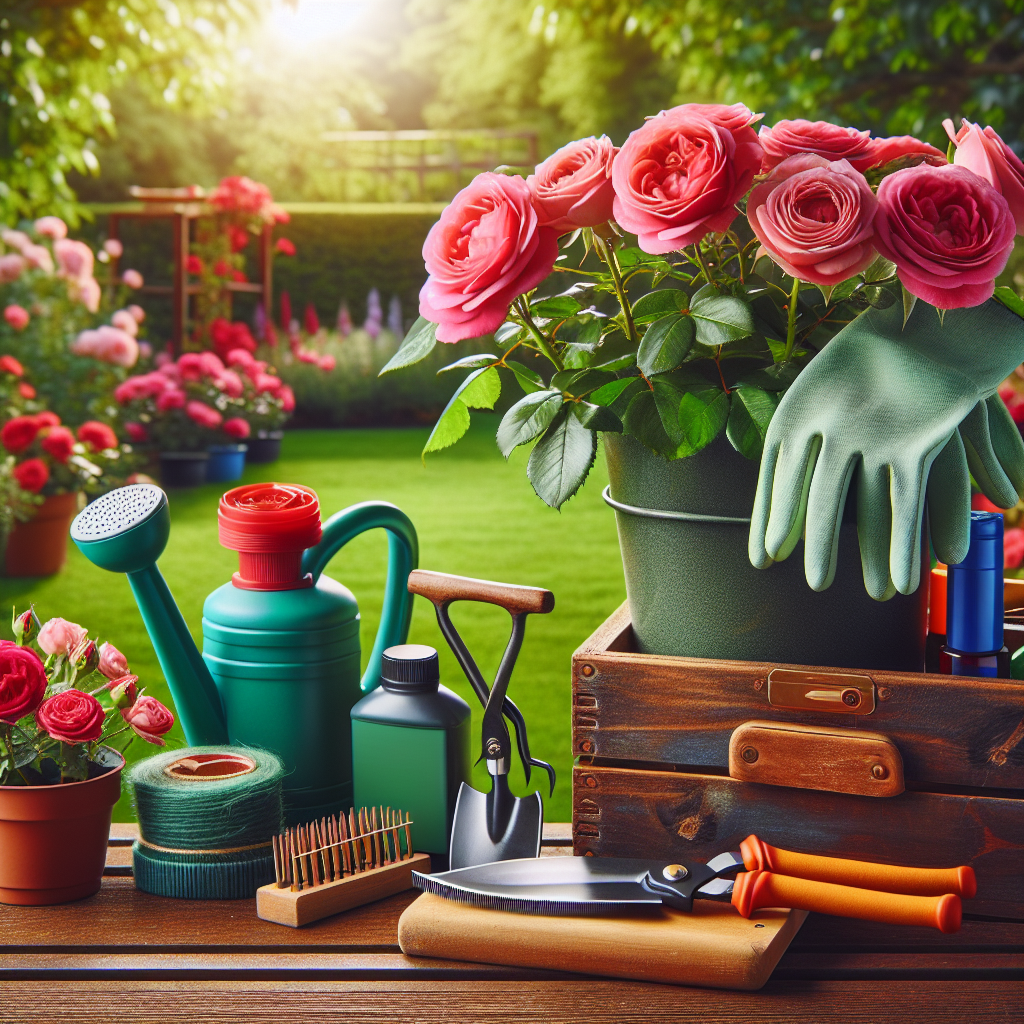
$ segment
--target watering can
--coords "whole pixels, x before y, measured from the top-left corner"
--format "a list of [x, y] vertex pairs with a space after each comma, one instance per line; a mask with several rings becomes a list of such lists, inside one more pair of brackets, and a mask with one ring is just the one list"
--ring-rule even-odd
[[[174, 700], [189, 745], [234, 743], [271, 749], [283, 759], [287, 772], [284, 788], [286, 818], [292, 823], [317, 819], [350, 805], [352, 794], [350, 708], [379, 683], [382, 650], [407, 640], [413, 596], [405, 589], [409, 572], [417, 566], [418, 546], [414, 525], [402, 511], [387, 502], [367, 501], [337, 512], [322, 525], [316, 493], [299, 485], [266, 483], [237, 487], [222, 496], [217, 514], [221, 544], [239, 552], [239, 572], [206, 598], [203, 615], [203, 655], [199, 653], [156, 563], [169, 538], [170, 520], [166, 494], [154, 484], [135, 484], [112, 491], [91, 503], [74, 519], [70, 536], [90, 561], [109, 571], [126, 573]], [[388, 531], [389, 560], [382, 618], [366, 672], [360, 681], [359, 609], [353, 594], [322, 571], [328, 562], [352, 538], [375, 527]]]

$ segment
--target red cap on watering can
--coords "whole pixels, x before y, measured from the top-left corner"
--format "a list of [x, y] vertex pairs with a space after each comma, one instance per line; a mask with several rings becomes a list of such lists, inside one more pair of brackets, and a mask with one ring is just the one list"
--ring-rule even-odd
[[309, 488], [292, 484], [262, 483], [238, 487], [222, 495], [218, 511], [219, 540], [223, 546], [239, 553], [239, 568], [231, 582], [239, 589], [271, 591], [296, 589], [313, 586], [312, 576], [301, 572], [302, 553], [321, 540], [320, 508], [316, 493]]

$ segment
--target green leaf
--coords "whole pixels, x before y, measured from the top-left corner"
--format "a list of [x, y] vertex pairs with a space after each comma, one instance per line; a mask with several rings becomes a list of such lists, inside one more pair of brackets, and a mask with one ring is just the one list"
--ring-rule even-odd
[[821, 294], [826, 306], [830, 303], [832, 294], [836, 286], [828, 286], [820, 284], [816, 284], [815, 286]]
[[614, 374], [609, 371], [594, 369], [573, 370], [566, 370], [560, 371], [552, 377], [551, 386], [576, 397], [582, 397], [616, 379]]
[[514, 340], [524, 329], [521, 325], [511, 322], [507, 322], [500, 325], [494, 333], [494, 340], [499, 345], [504, 346]]
[[853, 295], [862, 284], [862, 279], [858, 276], [854, 276], [842, 282], [834, 287], [832, 291], [832, 299], [833, 303], [838, 304]]
[[487, 366], [492, 364], [496, 361], [498, 357], [491, 354], [478, 354], [464, 357], [451, 364], [444, 367], [437, 371], [437, 375], [458, 369], [474, 369]]
[[571, 413], [577, 417], [584, 426], [593, 431], [622, 432], [623, 425], [620, 419], [616, 414], [606, 407], [582, 401], [577, 403], [571, 403]]
[[436, 344], [436, 338], [437, 324], [427, 320], [421, 316], [415, 322], [396, 353], [381, 370], [378, 376], [415, 364], [430, 354]]
[[876, 284], [871, 284], [864, 287], [857, 292], [857, 296], [864, 299], [870, 305], [880, 309], [884, 309], [894, 305], [897, 299], [892, 288]]
[[743, 378], [732, 386], [736, 388], [750, 387], [766, 391], [779, 392], [785, 391], [793, 382], [799, 374], [801, 367], [794, 362], [790, 362], [777, 364], [763, 369], [756, 369], [744, 374]]
[[666, 288], [652, 291], [642, 296], [633, 304], [632, 311], [634, 322], [644, 322], [649, 318], [657, 318], [667, 313], [675, 313], [679, 312], [687, 307], [688, 297], [686, 293], [676, 288]]
[[494, 366], [477, 369], [465, 379], [453, 395], [434, 427], [421, 454], [441, 450], [454, 444], [466, 433], [470, 424], [469, 408], [492, 408], [500, 394], [500, 375]]
[[715, 286], [705, 282], [694, 294], [690, 305], [695, 305], [712, 297], [717, 297], [719, 293]]
[[645, 386], [631, 400], [623, 418], [624, 431], [635, 437], [650, 450], [661, 455], [668, 455], [675, 447], [673, 440], [666, 434], [654, 393]]
[[911, 314], [917, 302], [917, 297], [910, 293], [901, 283], [903, 314], [903, 322], [902, 327], [905, 328]]
[[582, 424], [576, 416], [569, 415], [568, 410], [563, 407], [531, 453], [526, 472], [538, 496], [550, 506], [557, 509], [576, 493], [584, 481], [595, 459], [597, 446], [596, 434]]
[[657, 377], [653, 382], [656, 401], [663, 427], [673, 445], [668, 458], [678, 458], [695, 454], [713, 440], [725, 425], [729, 411], [729, 397], [721, 387], [691, 373], [679, 372]]
[[543, 390], [546, 386], [538, 373], [515, 360], [505, 360], [505, 366], [512, 370], [518, 382], [525, 392], [530, 393]]
[[619, 265], [623, 270], [637, 267], [650, 267], [671, 271], [672, 267], [662, 256], [649, 254], [636, 247], [628, 247], [620, 250], [616, 253]]
[[778, 394], [751, 387], [738, 387], [732, 391], [729, 415], [726, 428], [727, 437], [735, 449], [747, 458], [753, 460], [760, 459], [768, 426], [780, 399]]
[[637, 355], [637, 364], [641, 371], [648, 377], [675, 369], [680, 364], [691, 348], [694, 338], [694, 321], [688, 316], [676, 313], [655, 321], [646, 331], [641, 341]]
[[774, 363], [783, 363], [785, 359], [786, 347], [786, 342], [766, 335], [765, 340], [772, 354]]
[[595, 404], [607, 406], [611, 406], [629, 386], [638, 382], [642, 383], [638, 377], [631, 378], [627, 377], [611, 381], [590, 394], [590, 401]]
[[568, 369], [582, 369], [589, 366], [593, 358], [593, 351], [596, 346], [584, 345], [573, 343], [568, 343], [562, 353], [563, 365]]
[[510, 408], [503, 418], [497, 430], [496, 441], [499, 449], [506, 459], [511, 453], [517, 446], [528, 443], [545, 431], [555, 417], [564, 402], [562, 393], [546, 390], [529, 394]]
[[607, 371], [616, 372], [631, 366], [635, 364], [635, 355], [631, 353], [616, 358], [604, 363], [599, 364], [593, 368]]
[[1000, 286], [995, 289], [993, 297], [1011, 311], [1019, 316], [1024, 317], [1024, 300], [1019, 296], [1008, 286]]
[[696, 339], [705, 345], [714, 346], [720, 345], [749, 336], [754, 330], [753, 317], [749, 306], [740, 299], [730, 296], [715, 296], [691, 304], [691, 314], [696, 322]]
[[553, 319], [569, 317], [584, 308], [576, 299], [568, 295], [562, 295], [540, 300], [536, 303], [531, 304], [531, 312], [534, 316]]

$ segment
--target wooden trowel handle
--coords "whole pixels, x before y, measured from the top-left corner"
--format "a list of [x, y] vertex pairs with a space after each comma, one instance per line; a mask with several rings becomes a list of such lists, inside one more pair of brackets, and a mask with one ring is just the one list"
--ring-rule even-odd
[[448, 602], [464, 600], [488, 603], [500, 606], [512, 614], [531, 613], [535, 614], [550, 612], [554, 607], [555, 598], [552, 592], [539, 588], [481, 580], [426, 570], [414, 570], [409, 574], [408, 589], [411, 593], [426, 597], [437, 606]]
[[886, 892], [923, 896], [953, 893], [968, 899], [976, 896], [977, 886], [974, 870], [968, 865], [944, 869], [907, 867], [797, 853], [775, 848], [752, 835], [741, 843], [740, 850], [747, 871], [761, 870], [800, 878]]
[[887, 923], [933, 927], [946, 934], [958, 931], [961, 923], [961, 899], [954, 894], [927, 897], [880, 892], [780, 875], [765, 871], [754, 871], [737, 874], [732, 896], [732, 905], [746, 918], [755, 910], [768, 907], [784, 907]]

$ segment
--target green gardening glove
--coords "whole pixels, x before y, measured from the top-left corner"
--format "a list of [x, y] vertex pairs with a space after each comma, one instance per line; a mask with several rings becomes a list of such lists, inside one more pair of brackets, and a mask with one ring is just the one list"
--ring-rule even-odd
[[1024, 487], [1024, 443], [995, 389], [1024, 359], [1024, 320], [992, 299], [977, 307], [947, 311], [941, 324], [936, 309], [919, 301], [904, 327], [901, 305], [869, 310], [845, 327], [816, 355], [785, 394], [770, 424], [765, 441], [749, 537], [751, 564], [762, 569], [788, 556], [804, 534], [806, 579], [813, 590], [825, 590], [834, 579], [840, 524], [849, 487], [856, 474], [858, 534], [866, 589], [876, 600], [913, 592], [919, 586], [922, 520], [927, 502], [932, 543], [939, 558], [949, 564], [963, 560], [969, 543], [970, 470], [987, 496], [1000, 507], [1012, 507]]

